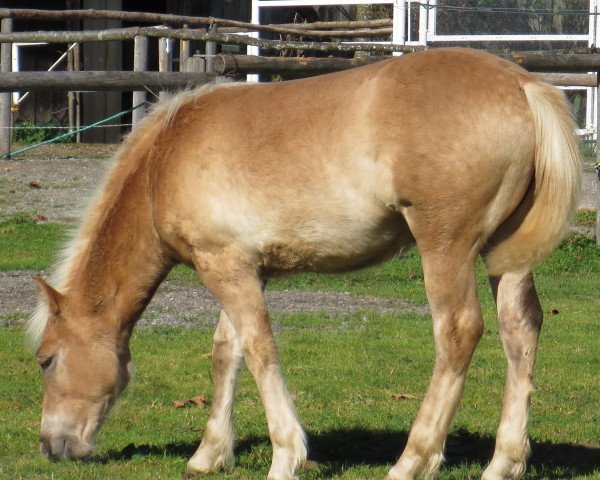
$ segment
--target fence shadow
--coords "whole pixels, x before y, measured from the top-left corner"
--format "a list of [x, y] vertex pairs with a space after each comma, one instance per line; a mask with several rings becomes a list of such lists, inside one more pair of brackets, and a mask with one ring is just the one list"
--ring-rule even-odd
[[[393, 466], [406, 444], [408, 433], [403, 431], [358, 429], [342, 429], [308, 434], [310, 450], [309, 459], [317, 464], [324, 477], [332, 477], [353, 466]], [[562, 443], [532, 442], [533, 455], [530, 464], [528, 479], [563, 478], [592, 474], [600, 470], [600, 444], [587, 445]], [[479, 464], [482, 470], [491, 459], [494, 447], [494, 438], [460, 429], [449, 436], [446, 445], [444, 468], [450, 468], [464, 463]], [[95, 460], [101, 463], [130, 459], [138, 455], [176, 456], [188, 459], [198, 447], [198, 442], [192, 443], [171, 443], [163, 445], [135, 445], [131, 444], [120, 450], [113, 450]], [[256, 447], [270, 444], [267, 435], [241, 438], [236, 445], [236, 455], [248, 454]]]

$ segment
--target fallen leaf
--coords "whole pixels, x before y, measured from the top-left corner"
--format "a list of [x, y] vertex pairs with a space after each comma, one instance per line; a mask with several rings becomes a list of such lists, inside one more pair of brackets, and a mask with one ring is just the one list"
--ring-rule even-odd
[[198, 406], [198, 407], [203, 408], [208, 404], [206, 397], [203, 395], [198, 395], [196, 396], [191, 398], [190, 401]]
[[553, 309], [549, 311], [548, 310], [547, 315], [551, 316], [558, 315], [560, 313], [558, 309]]
[[35, 189], [40, 189], [42, 188], [41, 184], [37, 181], [32, 181], [29, 183], [29, 187]]
[[208, 405], [208, 401], [204, 395], [198, 395], [186, 400], [178, 400], [173, 402], [175, 408], [182, 408], [191, 406], [195, 405], [200, 408], [203, 408]]
[[391, 397], [396, 400], [411, 400], [416, 399], [418, 398], [414, 395], [406, 393], [399, 393], [391, 395], [393, 396]]

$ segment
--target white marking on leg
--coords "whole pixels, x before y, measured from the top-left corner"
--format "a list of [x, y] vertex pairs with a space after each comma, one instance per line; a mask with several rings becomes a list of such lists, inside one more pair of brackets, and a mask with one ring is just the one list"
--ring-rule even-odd
[[187, 466], [188, 471], [193, 472], [209, 473], [219, 468], [232, 468], [234, 464], [233, 446], [234, 442], [233, 413], [233, 406], [236, 384], [243, 358], [237, 353], [240, 349], [237, 337], [229, 319], [223, 311], [221, 314], [215, 335], [213, 347], [214, 395], [210, 415], [200, 447], [190, 459]]
[[502, 415], [496, 438], [496, 445], [493, 459], [483, 473], [482, 480], [516, 479], [523, 475], [530, 452], [528, 433], [529, 403], [533, 388], [531, 383], [539, 333], [542, 321], [542, 311], [536, 294], [532, 276], [529, 270], [520, 272], [508, 273], [491, 280], [497, 303], [500, 332], [508, 364], [507, 378], [504, 395]]

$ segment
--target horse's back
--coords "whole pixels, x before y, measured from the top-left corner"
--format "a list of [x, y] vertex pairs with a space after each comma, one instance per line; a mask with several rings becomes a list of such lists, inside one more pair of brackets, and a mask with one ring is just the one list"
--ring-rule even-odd
[[157, 141], [153, 164], [157, 180], [154, 194], [165, 236], [187, 244], [235, 242], [255, 254], [268, 270], [333, 270], [355, 267], [388, 256], [416, 237], [430, 235], [433, 226], [441, 232], [437, 237], [448, 239], [467, 226], [474, 235], [488, 235], [525, 194], [532, 171], [533, 147], [531, 117], [521, 86], [530, 79], [525, 71], [487, 54], [455, 49], [415, 54], [340, 73], [289, 82], [221, 88], [183, 103]]

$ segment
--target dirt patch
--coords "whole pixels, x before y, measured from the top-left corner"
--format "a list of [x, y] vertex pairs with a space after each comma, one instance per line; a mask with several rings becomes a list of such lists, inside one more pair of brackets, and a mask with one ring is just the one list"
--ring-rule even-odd
[[[0, 165], [0, 221], [20, 213], [26, 213], [54, 222], [74, 223], [100, 182], [110, 162], [110, 157], [117, 147], [112, 146], [89, 146], [80, 151], [68, 146], [57, 146], [52, 149], [46, 146], [46, 156], [41, 152], [36, 152], [36, 156], [19, 156], [7, 161], [2, 161]], [[81, 157], [82, 153], [90, 156]]]
[[[267, 291], [265, 297], [275, 323], [279, 314], [301, 312], [322, 312], [329, 315], [338, 315], [351, 312], [366, 311], [426, 314], [430, 311], [427, 306], [417, 306], [400, 299], [389, 299], [367, 296], [355, 297], [347, 294], [334, 292], [272, 291]], [[220, 309], [217, 303], [205, 288], [185, 286], [167, 280], [162, 283], [138, 324], [142, 327], [147, 326], [209, 327], [214, 325]], [[37, 291], [31, 276], [38, 272], [17, 271], [15, 272], [0, 272], [0, 324], [22, 324], [31, 313], [37, 303]]]
[[586, 169], [583, 174], [582, 181], [582, 193], [580, 201], [580, 208], [591, 209], [597, 209], [597, 200], [595, 190], [597, 182], [596, 177], [597, 174], [592, 170]]

